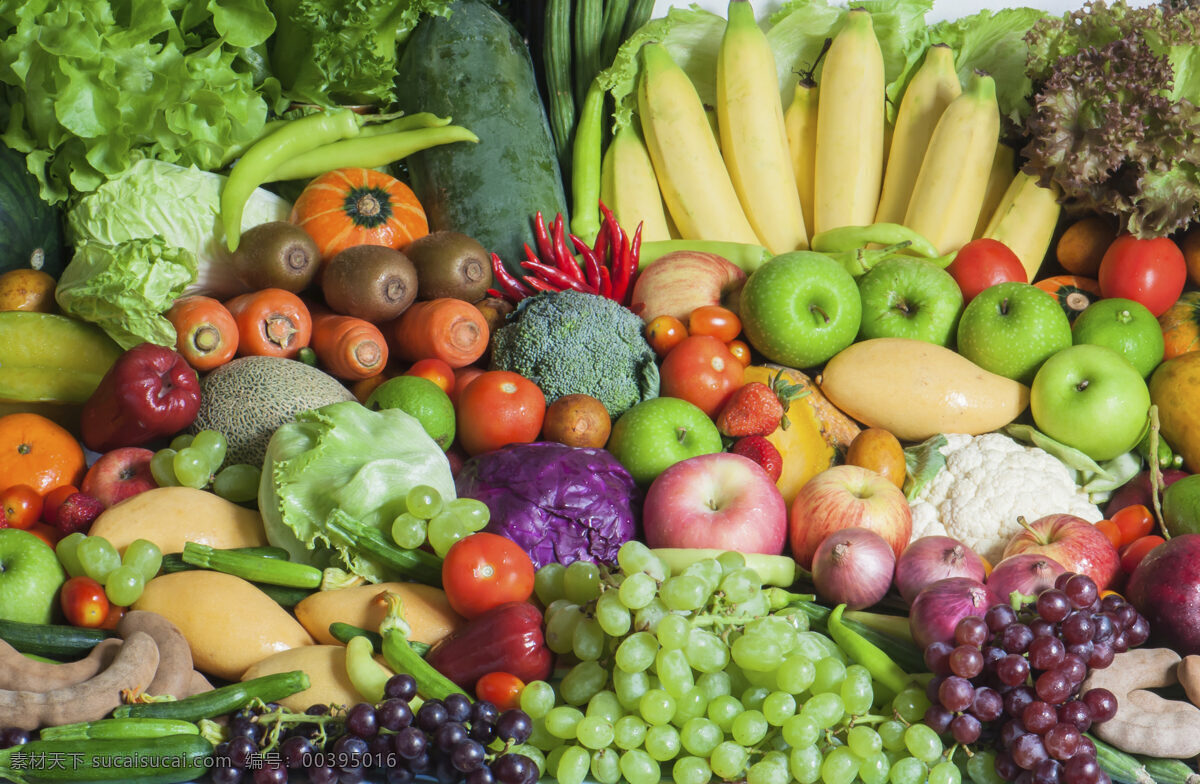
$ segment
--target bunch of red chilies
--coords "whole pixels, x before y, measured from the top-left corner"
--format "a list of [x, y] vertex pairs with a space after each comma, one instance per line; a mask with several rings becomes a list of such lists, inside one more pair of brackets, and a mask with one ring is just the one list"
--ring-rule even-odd
[[[536, 255], [528, 244], [524, 245], [526, 259], [519, 265], [531, 273], [518, 278], [509, 272], [497, 253], [490, 254], [494, 276], [501, 290], [489, 289], [489, 295], [508, 299], [514, 303], [543, 291], [559, 291], [571, 289], [608, 298], [627, 306], [630, 300], [633, 280], [638, 270], [641, 241], [641, 223], [631, 237], [621, 229], [611, 211], [601, 202], [600, 207], [604, 217], [594, 247], [573, 234], [566, 234], [563, 216], [558, 214], [548, 231], [540, 210], [533, 222], [538, 251]], [[583, 260], [582, 269], [567, 245], [567, 237]]]

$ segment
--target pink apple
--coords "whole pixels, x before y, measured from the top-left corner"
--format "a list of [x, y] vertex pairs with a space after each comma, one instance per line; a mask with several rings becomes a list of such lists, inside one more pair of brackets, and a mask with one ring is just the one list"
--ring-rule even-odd
[[150, 462], [154, 455], [152, 450], [139, 447], [122, 447], [104, 453], [88, 470], [80, 487], [80, 491], [97, 499], [107, 508], [123, 500], [158, 486], [151, 473]]
[[865, 528], [879, 534], [892, 548], [898, 558], [910, 541], [912, 530], [911, 510], [905, 495], [897, 486], [877, 472], [854, 465], [840, 465], [822, 471], [802, 486], [792, 503], [790, 511], [790, 539], [793, 557], [806, 569], [811, 569], [814, 554], [821, 543], [830, 533], [852, 527]]
[[783, 552], [787, 531], [787, 508], [780, 492], [763, 468], [748, 458], [730, 453], [714, 453], [687, 458], [672, 465], [657, 476], [648, 488], [643, 507], [643, 527], [647, 544], [653, 548], [707, 548], [778, 555]]
[[728, 299], [739, 291], [746, 280], [745, 272], [723, 257], [710, 253], [687, 251], [677, 251], [662, 256], [639, 273], [632, 291], [630, 309], [647, 323], [662, 315], [671, 315], [686, 323], [691, 312], [700, 306], [728, 304]]
[[1086, 520], [1070, 514], [1051, 514], [1029, 523], [1019, 517], [1023, 530], [1010, 540], [1003, 553], [1003, 559], [1018, 553], [1033, 553], [1049, 557], [1063, 566], [1066, 571], [1087, 574], [1101, 590], [1108, 586], [1119, 569], [1119, 554], [1107, 537]]

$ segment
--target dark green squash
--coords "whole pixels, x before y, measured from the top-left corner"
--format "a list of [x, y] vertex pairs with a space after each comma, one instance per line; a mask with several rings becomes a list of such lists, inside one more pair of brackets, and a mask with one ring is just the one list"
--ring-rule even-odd
[[0, 273], [15, 269], [30, 268], [43, 270], [57, 279], [68, 261], [63, 235], [61, 211], [40, 198], [38, 181], [27, 169], [25, 156], [0, 143]]

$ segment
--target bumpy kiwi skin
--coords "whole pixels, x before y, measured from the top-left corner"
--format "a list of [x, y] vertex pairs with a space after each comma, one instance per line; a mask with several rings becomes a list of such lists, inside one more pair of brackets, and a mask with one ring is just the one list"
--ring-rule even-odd
[[406, 255], [389, 247], [373, 245], [360, 245], [345, 249], [332, 258], [322, 272], [321, 286], [327, 305], [337, 313], [358, 317], [374, 323], [382, 323], [396, 318], [403, 313], [416, 298], [418, 287], [417, 270]]
[[238, 249], [232, 254], [231, 263], [236, 277], [250, 289], [279, 288], [295, 293], [302, 291], [312, 283], [319, 269], [320, 253], [316, 243], [304, 229], [284, 221], [274, 221], [255, 226], [243, 233]]
[[492, 286], [492, 272], [488, 254], [481, 244], [465, 234], [444, 230], [430, 233], [413, 241], [405, 251], [417, 269], [419, 285], [418, 298], [422, 300], [450, 297], [475, 303], [485, 297], [488, 288]]

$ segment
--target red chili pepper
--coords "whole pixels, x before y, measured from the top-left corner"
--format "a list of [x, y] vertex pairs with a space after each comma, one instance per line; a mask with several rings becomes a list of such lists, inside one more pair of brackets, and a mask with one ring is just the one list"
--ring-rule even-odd
[[525, 297], [533, 295], [531, 291], [520, 283], [506, 268], [497, 253], [490, 254], [494, 276], [499, 282], [507, 297], [516, 303]]
[[499, 291], [495, 289], [490, 288], [485, 291], [489, 297], [502, 299], [506, 296]]
[[581, 282], [553, 267], [533, 261], [527, 261], [521, 263], [522, 267], [538, 274], [541, 279], [553, 285], [563, 288], [571, 288], [586, 293], [596, 293]]
[[609, 269], [606, 267], [600, 267], [600, 295], [611, 299], [612, 287]]
[[523, 276], [525, 282], [531, 287], [539, 291], [548, 292], [557, 292], [562, 290], [536, 277], [528, 276]]
[[628, 259], [630, 247], [626, 237], [620, 245], [614, 259], [612, 277], [612, 294], [611, 298], [619, 303], [623, 303], [625, 294], [628, 287]]
[[593, 252], [599, 263], [603, 264], [605, 263], [608, 250], [609, 235], [608, 228], [608, 219], [606, 218], [602, 224], [597, 236]]
[[599, 283], [599, 273], [600, 263], [598, 258], [586, 242], [572, 233], [569, 237], [579, 253], [583, 256], [584, 260], [585, 279], [588, 286], [594, 291], [598, 291]]
[[559, 270], [580, 282], [583, 282], [583, 275], [573, 255], [566, 245], [564, 220], [560, 212], [556, 217], [553, 230], [554, 255], [551, 260]]
[[608, 230], [610, 233], [609, 244], [614, 250], [621, 247], [621, 243], [625, 239], [625, 235], [612, 212], [602, 205]]
[[551, 241], [546, 228], [542, 212], [538, 211], [534, 222], [535, 236], [541, 258], [546, 259], [552, 259], [554, 255]]
[[634, 233], [634, 235], [627, 258], [627, 272], [625, 277], [626, 287], [626, 293], [631, 293], [633, 283], [639, 271], [640, 264], [639, 260], [640, 258], [641, 238], [643, 225], [640, 221]]

